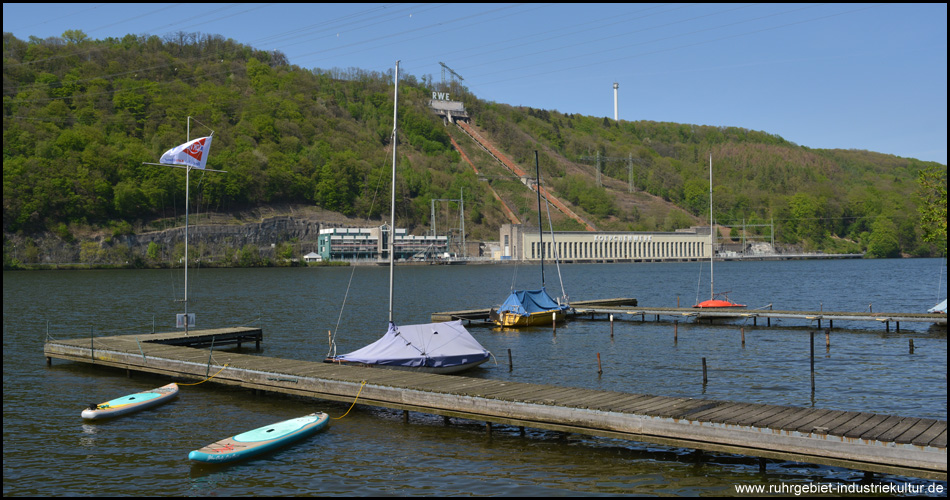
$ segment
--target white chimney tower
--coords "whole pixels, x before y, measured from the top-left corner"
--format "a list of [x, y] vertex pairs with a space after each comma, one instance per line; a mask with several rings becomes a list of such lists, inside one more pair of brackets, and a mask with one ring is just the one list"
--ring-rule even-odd
[[619, 84], [615, 82], [614, 84], [613, 82], [614, 96], [614, 113], [615, 121], [619, 121], [618, 110], [618, 90]]

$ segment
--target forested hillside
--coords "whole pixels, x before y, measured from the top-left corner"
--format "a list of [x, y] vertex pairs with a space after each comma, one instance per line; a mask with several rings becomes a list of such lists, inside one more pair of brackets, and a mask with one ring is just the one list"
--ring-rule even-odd
[[[192, 116], [191, 138], [215, 133], [207, 167], [229, 173], [192, 176], [191, 201], [206, 212], [230, 213], [275, 204], [307, 205], [375, 221], [388, 212], [392, 119], [392, 71], [303, 69], [289, 64], [281, 53], [263, 52], [217, 36], [180, 33], [175, 37], [127, 36], [121, 39], [91, 40], [80, 31], [68, 31], [62, 38], [21, 40], [4, 33], [3, 196], [4, 262], [8, 262], [8, 236], [53, 232], [68, 242], [80, 227], [104, 228], [114, 235], [157, 228], [156, 221], [180, 213], [185, 191], [182, 171], [142, 164], [156, 161], [165, 150], [185, 142], [188, 117]], [[946, 254], [946, 166], [864, 151], [808, 149], [771, 134], [737, 128], [640, 121], [627, 122], [486, 102], [457, 86], [452, 96], [460, 96], [478, 129], [527, 170], [533, 170], [533, 152], [538, 149], [544, 184], [602, 230], [671, 230], [708, 221], [708, 167], [711, 154], [714, 168], [714, 216], [720, 224], [775, 224], [777, 241], [828, 252], [866, 252], [873, 256]], [[398, 225], [421, 231], [429, 226], [430, 200], [465, 196], [467, 237], [492, 240], [506, 218], [487, 187], [494, 185], [507, 201], [524, 194], [514, 181], [476, 175], [451, 144], [450, 137], [462, 144], [466, 137], [426, 108], [431, 92], [441, 87], [429, 76], [400, 75]], [[918, 209], [923, 196], [917, 176], [926, 169], [943, 185], [943, 234], [926, 243]], [[595, 155], [605, 157], [602, 188], [596, 183]], [[491, 158], [473, 152], [478, 169], [491, 169]], [[616, 158], [633, 158], [633, 192], [628, 192], [628, 163]]]

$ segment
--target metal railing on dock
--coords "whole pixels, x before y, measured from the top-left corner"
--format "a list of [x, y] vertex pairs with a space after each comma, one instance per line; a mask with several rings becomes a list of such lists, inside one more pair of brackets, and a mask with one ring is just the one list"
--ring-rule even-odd
[[[947, 421], [880, 414], [637, 394], [360, 367], [273, 358], [226, 351], [215, 351], [213, 359], [187, 344], [208, 335], [217, 346], [216, 335], [239, 337], [243, 332], [191, 331], [187, 336], [182, 333], [98, 337], [91, 346], [90, 339], [48, 340], [43, 350], [49, 362], [54, 358], [189, 379], [205, 379], [214, 372], [213, 381], [253, 389], [346, 402], [357, 399], [361, 404], [482, 421], [492, 423], [639, 441], [773, 459], [788, 460], [947, 481]], [[261, 330], [247, 329], [244, 333], [254, 336]]]

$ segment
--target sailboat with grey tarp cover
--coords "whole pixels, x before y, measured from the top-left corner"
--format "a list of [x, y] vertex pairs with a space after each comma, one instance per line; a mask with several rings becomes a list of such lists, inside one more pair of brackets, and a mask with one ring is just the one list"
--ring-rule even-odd
[[[454, 373], [473, 368], [487, 361], [491, 355], [464, 327], [460, 321], [397, 326], [393, 319], [393, 282], [395, 218], [396, 152], [398, 101], [394, 97], [394, 125], [392, 137], [393, 151], [391, 223], [389, 236], [389, 324], [387, 332], [379, 340], [360, 349], [346, 354], [336, 355], [332, 352], [335, 348], [331, 338], [331, 351], [324, 361], [330, 363], [388, 368], [435, 373]], [[398, 95], [398, 64], [397, 60], [395, 78], [396, 97]]]

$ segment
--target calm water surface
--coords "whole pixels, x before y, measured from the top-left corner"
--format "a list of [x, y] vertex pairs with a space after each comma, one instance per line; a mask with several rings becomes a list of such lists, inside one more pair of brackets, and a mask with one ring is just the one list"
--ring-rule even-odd
[[[629, 494], [675, 496], [735, 495], [734, 484], [859, 482], [863, 474], [845, 469], [772, 461], [763, 477], [754, 458], [547, 432], [501, 427], [488, 437], [481, 422], [457, 421], [446, 427], [440, 417], [413, 413], [407, 426], [400, 413], [360, 405], [321, 434], [273, 454], [228, 466], [193, 465], [187, 452], [229, 435], [314, 411], [343, 416], [349, 404], [249, 392], [211, 383], [183, 387], [177, 401], [133, 417], [87, 424], [78, 416], [85, 405], [169, 383], [169, 378], [139, 374], [56, 360], [47, 368], [42, 352], [44, 337], [65, 338], [141, 333], [171, 330], [183, 287], [181, 270], [5, 272], [3, 294], [4, 399], [3, 496], [272, 496], [276, 495], [549, 496]], [[947, 419], [947, 330], [924, 324], [902, 324], [900, 333], [876, 325], [836, 322], [827, 351], [823, 335], [816, 336], [816, 395], [810, 393], [808, 325], [798, 320], [773, 321], [770, 329], [743, 321], [726, 324], [679, 323], [675, 344], [672, 324], [635, 318], [615, 322], [613, 339], [606, 321], [575, 321], [561, 327], [502, 332], [474, 325], [469, 329], [498, 359], [468, 376], [650, 394], [861, 411]], [[190, 270], [189, 310], [197, 313], [198, 328], [249, 325], [264, 328], [263, 356], [316, 360], [328, 353], [328, 331], [335, 331], [339, 353], [357, 349], [383, 335], [387, 319], [388, 269], [350, 268]], [[750, 307], [798, 310], [922, 312], [946, 297], [946, 267], [941, 259], [823, 261], [729, 262], [716, 265], [716, 288]], [[487, 307], [502, 302], [512, 286], [535, 288], [541, 283], [538, 266], [471, 265], [396, 268], [396, 322], [403, 324], [428, 322], [431, 312]], [[698, 263], [561, 265], [564, 287], [573, 301], [633, 296], [643, 306], [688, 306], [709, 296], [708, 267]], [[555, 266], [545, 266], [547, 289], [559, 296], [561, 287]], [[897, 476], [876, 477], [886, 483], [928, 485], [932, 482]], [[703, 386], [701, 361], [707, 358], [710, 382]], [[514, 369], [509, 373], [507, 349], [511, 349]], [[601, 356], [603, 375], [597, 375], [597, 353]], [[741, 326], [746, 328], [746, 346], [740, 344]]]

